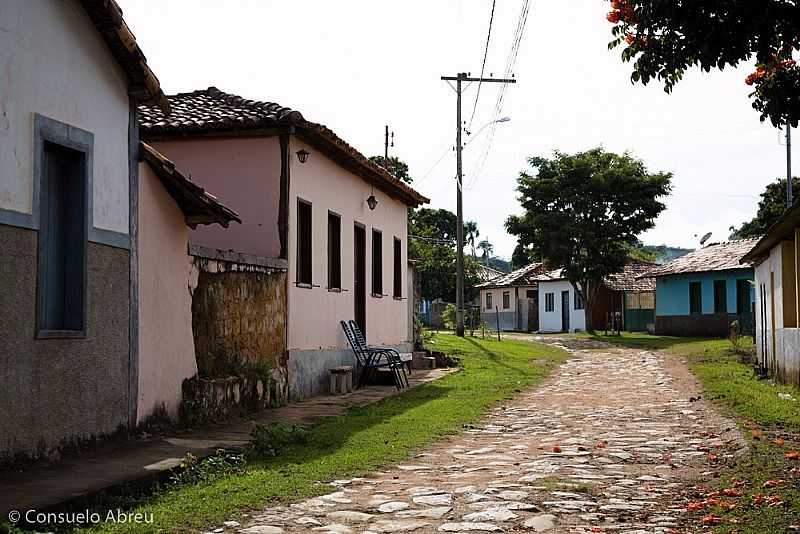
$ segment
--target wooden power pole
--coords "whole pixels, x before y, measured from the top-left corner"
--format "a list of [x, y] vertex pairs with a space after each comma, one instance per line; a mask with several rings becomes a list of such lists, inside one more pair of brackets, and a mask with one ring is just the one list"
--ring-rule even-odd
[[457, 76], [442, 76], [441, 79], [448, 82], [454, 81], [457, 98], [456, 123], [457, 121], [456, 144], [457, 216], [456, 240], [457, 244], [457, 270], [456, 293], [456, 313], [457, 327], [456, 332], [459, 337], [464, 337], [464, 261], [463, 250], [464, 246], [462, 192], [462, 133], [463, 127], [461, 115], [462, 83], [467, 82], [494, 83], [516, 83], [516, 79], [470, 77], [468, 73], [458, 73]]

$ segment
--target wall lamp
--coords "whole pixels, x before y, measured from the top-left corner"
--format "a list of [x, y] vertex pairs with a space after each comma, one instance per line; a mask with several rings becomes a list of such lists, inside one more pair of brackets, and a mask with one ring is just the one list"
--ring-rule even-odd
[[306, 163], [310, 154], [309, 152], [303, 149], [302, 149], [296, 152], [296, 154], [299, 162], [302, 164]]
[[368, 206], [371, 211], [375, 209], [378, 203], [378, 201], [374, 194], [371, 194], [367, 199], [366, 201], [368, 205]]

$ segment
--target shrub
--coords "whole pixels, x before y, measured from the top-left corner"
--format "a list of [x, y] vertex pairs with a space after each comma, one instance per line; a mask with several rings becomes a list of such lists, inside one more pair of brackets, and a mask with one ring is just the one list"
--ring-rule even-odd
[[456, 308], [454, 304], [448, 304], [441, 313], [443, 324], [446, 329], [455, 330], [456, 326]]
[[172, 476], [170, 481], [174, 484], [195, 484], [213, 480], [230, 475], [244, 473], [245, 459], [243, 454], [236, 452], [222, 449], [218, 449], [214, 455], [201, 459], [190, 453], [186, 454], [181, 462], [179, 470]]
[[283, 423], [272, 423], [268, 424], [258, 424], [251, 434], [251, 449], [254, 454], [258, 456], [268, 456], [272, 457], [277, 456], [287, 447], [296, 444], [306, 444], [309, 440], [308, 432], [303, 428], [297, 425], [291, 425]]

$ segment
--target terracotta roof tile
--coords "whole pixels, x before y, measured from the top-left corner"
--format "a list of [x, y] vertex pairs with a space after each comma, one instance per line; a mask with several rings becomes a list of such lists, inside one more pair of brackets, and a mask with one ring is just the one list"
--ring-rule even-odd
[[482, 264], [478, 264], [477, 274], [481, 282], [487, 282], [495, 279], [506, 274], [502, 271], [497, 270]]
[[145, 57], [130, 29], [123, 18], [123, 12], [115, 0], [81, 0], [81, 4], [99, 33], [109, 48], [113, 56], [125, 72], [133, 86], [133, 95], [152, 102], [164, 112], [168, 112], [169, 106], [166, 98], [161, 89], [159, 81], [148, 65]]
[[658, 265], [654, 263], [640, 260], [631, 260], [625, 267], [622, 272], [607, 276], [604, 280], [604, 285], [609, 289], [613, 291], [655, 291], [655, 279], [642, 277]]
[[428, 203], [428, 199], [384, 168], [374, 163], [324, 125], [306, 120], [300, 112], [275, 103], [250, 100], [210, 87], [207, 89], [167, 96], [171, 108], [169, 115], [152, 106], [139, 106], [139, 119], [141, 134], [144, 139], [163, 139], [217, 134], [256, 135], [268, 135], [264, 130], [293, 127], [300, 138], [319, 149], [333, 159], [379, 189], [411, 206]]
[[752, 238], [712, 244], [675, 259], [659, 267], [654, 268], [642, 276], [649, 277], [657, 277], [674, 274], [717, 271], [746, 268], [749, 266], [740, 264], [740, 260], [750, 251], [760, 238]]
[[545, 272], [545, 266], [541, 263], [533, 263], [524, 267], [477, 285], [475, 287], [483, 289], [499, 287], [520, 286], [527, 286], [534, 285], [539, 276]]

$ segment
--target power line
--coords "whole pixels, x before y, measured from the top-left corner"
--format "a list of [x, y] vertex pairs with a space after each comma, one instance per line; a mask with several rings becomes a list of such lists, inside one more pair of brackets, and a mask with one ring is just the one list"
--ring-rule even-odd
[[418, 185], [428, 177], [429, 177], [436, 168], [448, 154], [453, 151], [453, 146], [448, 145], [445, 150], [442, 154], [430, 168], [420, 178], [415, 180], [414, 183], [415, 186]]
[[[478, 77], [482, 79], [485, 73], [485, 68], [487, 60], [491, 36], [496, 5], [496, 0], [493, 0], [491, 10], [489, 24], [486, 41], [480, 76]], [[479, 80], [472, 112], [467, 130], [470, 130], [474, 119], [481, 90], [482, 81], [483, 80]]]
[[[523, 0], [514, 35], [507, 59], [503, 77], [513, 77], [512, 72], [515, 66], [527, 22], [530, 9], [530, 0]], [[466, 187], [472, 189], [482, 173], [492, 145], [496, 129], [496, 123], [493, 122], [490, 129], [485, 147], [477, 161], [470, 180]], [[502, 84], [498, 93], [493, 115], [493, 121], [499, 118], [502, 112], [507, 88], [507, 84]]]

